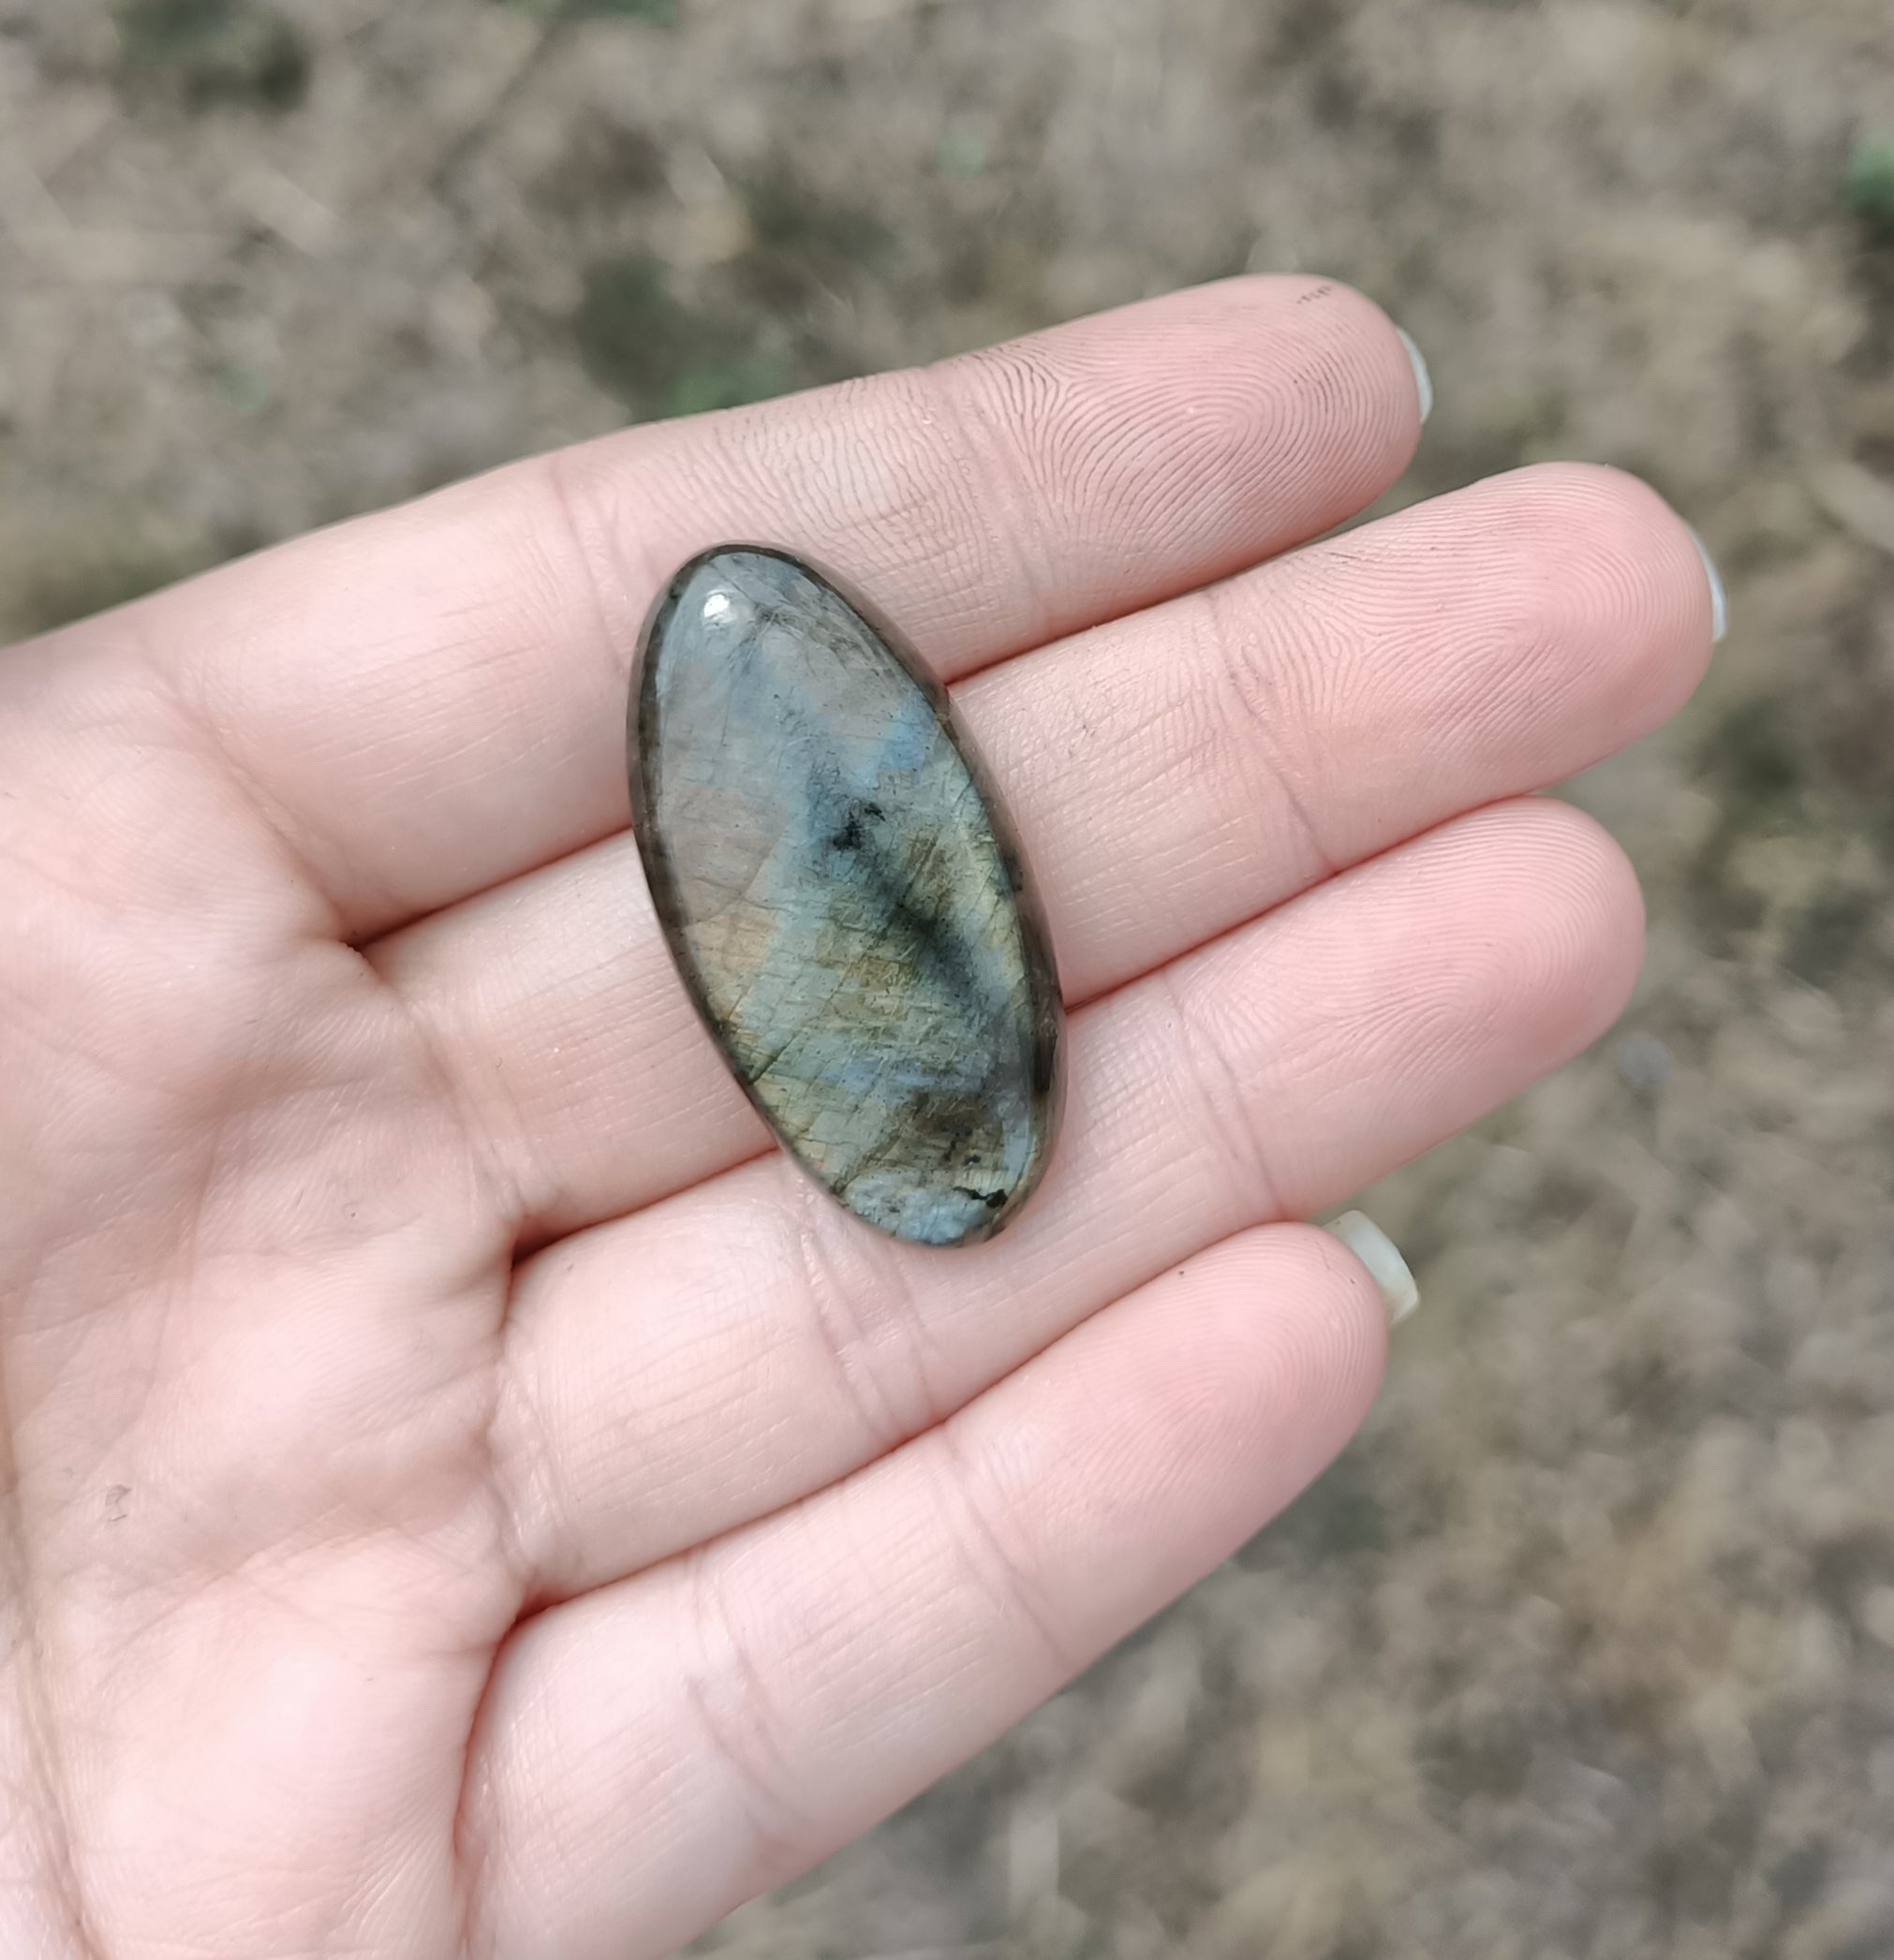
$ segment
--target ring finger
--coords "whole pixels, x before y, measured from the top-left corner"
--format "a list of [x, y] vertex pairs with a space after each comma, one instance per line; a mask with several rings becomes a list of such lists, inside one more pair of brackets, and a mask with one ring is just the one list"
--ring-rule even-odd
[[1110, 1300], [1248, 1226], [1310, 1215], [1471, 1122], [1589, 1042], [1617, 1012], [1636, 969], [1641, 925], [1635, 885], [1620, 853], [1588, 818], [1557, 803], [1523, 801], [1474, 813], [1339, 877], [1080, 1012], [1072, 1028], [1073, 1095], [1065, 1141], [1033, 1208], [995, 1242], [948, 1256], [886, 1240], [840, 1213], [778, 1157], [749, 1164], [644, 1212], [550, 1246], [518, 1275], [493, 1448], [518, 1548], [540, 1598], [564, 1599], [821, 1490], [940, 1421]]

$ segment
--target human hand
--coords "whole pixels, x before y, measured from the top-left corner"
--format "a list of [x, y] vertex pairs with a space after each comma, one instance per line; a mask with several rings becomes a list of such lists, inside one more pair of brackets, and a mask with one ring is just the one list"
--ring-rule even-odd
[[[998, 351], [713, 418], [639, 429], [289, 545], [0, 659], [0, 1334], [7, 1479], [0, 1758], [7, 1822], [0, 1952], [106, 1959], [652, 1955], [844, 1842], [992, 1737], [1257, 1530], [1341, 1447], [1375, 1393], [1385, 1321], [1367, 1273], [1303, 1218], [1462, 1127], [1597, 1036], [1620, 1007], [1639, 959], [1640, 904], [1622, 856], [1571, 808], [1521, 798], [1630, 741], [1681, 703], [1709, 651], [1712, 599], [1689, 534], [1648, 489], [1592, 467], [1521, 471], [1280, 557], [1365, 507], [1404, 466], [1419, 428], [1414, 376], [1381, 313], [1342, 287], [1238, 280], [1076, 324]], [[902, 626], [954, 690], [1034, 862], [1072, 1009], [1066, 1129], [1040, 1195], [998, 1240], [950, 1254], [884, 1241], [823, 1199], [780, 1157], [694, 1018], [662, 947], [626, 828], [624, 690], [641, 617], [676, 564], [733, 537], [772, 541], [836, 567]]]

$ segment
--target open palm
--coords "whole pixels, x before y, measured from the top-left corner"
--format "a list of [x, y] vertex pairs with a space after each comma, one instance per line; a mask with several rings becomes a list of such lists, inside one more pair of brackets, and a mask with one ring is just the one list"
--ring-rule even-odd
[[[657, 1954], [841, 1843], [976, 1748], [1252, 1534], [1341, 1446], [1375, 1391], [1384, 1322], [1354, 1256], [1298, 1220], [1464, 1125], [1592, 1039], [1620, 1006], [1639, 958], [1638, 895], [1615, 847], [1570, 808], [1524, 798], [1652, 726], [1688, 693], [1710, 644], [1710, 596], [1688, 533], [1648, 490], [1609, 471], [1546, 467], [1498, 479], [1281, 557], [1368, 505], [1405, 465], [1419, 426], [1411, 365], [1380, 312], [1334, 285], [1246, 279], [1153, 302], [946, 365], [611, 438], [287, 547], [0, 658], [0, 1352], [6, 1479], [0, 1650], [0, 1952], [109, 1960]], [[944, 1254], [885, 1241], [828, 1202], [781, 1158], [695, 1020], [658, 936], [626, 823], [623, 708], [638, 623], [677, 563], [731, 538], [765, 539], [835, 566], [903, 627], [954, 690], [1034, 861], [1073, 1015], [1065, 1136], [1041, 1195], [990, 1245]]]

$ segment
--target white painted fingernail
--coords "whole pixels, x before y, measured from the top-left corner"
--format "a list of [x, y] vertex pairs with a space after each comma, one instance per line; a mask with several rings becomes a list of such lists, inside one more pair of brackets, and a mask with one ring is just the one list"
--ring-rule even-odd
[[1685, 527], [1697, 550], [1709, 581], [1712, 609], [1712, 643], [1721, 643], [1728, 632], [1728, 610], [1725, 587], [1717, 567], [1701, 536], [1691, 526], [1686, 523]]
[[1429, 420], [1434, 405], [1434, 391], [1428, 366], [1416, 342], [1406, 331], [1397, 326], [1396, 331], [1410, 359], [1417, 391], [1420, 421], [1424, 424]]
[[1328, 1223], [1325, 1229], [1354, 1252], [1367, 1269], [1381, 1293], [1390, 1327], [1396, 1326], [1415, 1311], [1419, 1304], [1418, 1289], [1411, 1270], [1391, 1239], [1361, 1211], [1348, 1211]]

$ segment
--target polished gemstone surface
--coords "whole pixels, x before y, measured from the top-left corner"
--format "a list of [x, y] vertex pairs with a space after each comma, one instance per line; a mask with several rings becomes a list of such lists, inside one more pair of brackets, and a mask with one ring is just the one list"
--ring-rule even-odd
[[734, 1071], [788, 1151], [859, 1217], [904, 1239], [945, 1246], [989, 1237], [1019, 1207], [1043, 1170], [1058, 1122], [1059, 1007], [1050, 951], [1008, 826], [940, 690], [899, 641], [821, 574], [783, 553], [747, 546], [719, 549], [687, 565], [667, 586], [648, 622], [631, 695], [630, 771], [635, 828], [659, 918], [694, 1001]]

